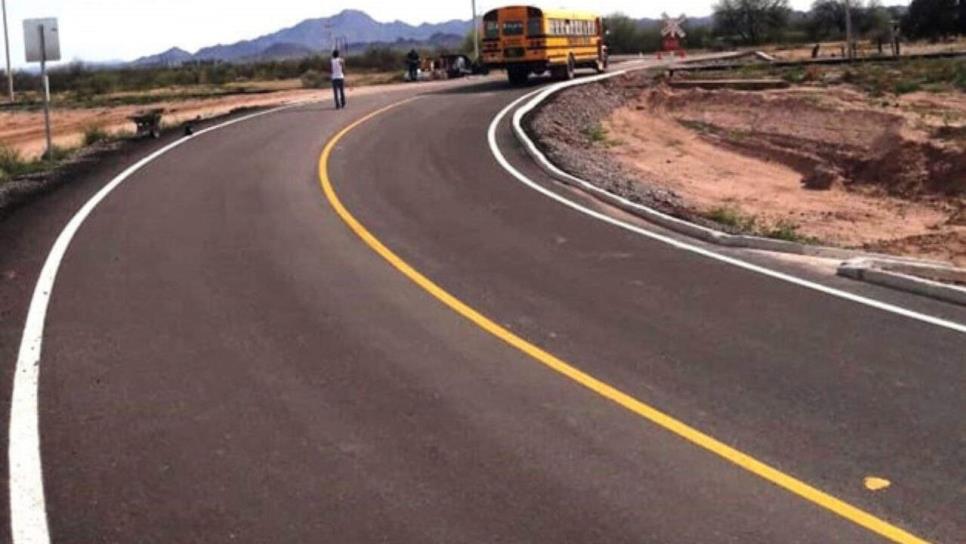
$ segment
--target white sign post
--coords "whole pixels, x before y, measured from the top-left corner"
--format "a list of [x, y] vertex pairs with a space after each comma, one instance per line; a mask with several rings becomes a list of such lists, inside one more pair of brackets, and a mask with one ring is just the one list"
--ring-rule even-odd
[[45, 19], [29, 19], [24, 21], [24, 29], [26, 56], [26, 62], [40, 62], [44, 101], [44, 114], [47, 146], [46, 151], [46, 157], [52, 160], [53, 150], [50, 123], [50, 86], [46, 65], [48, 61], [57, 61], [61, 59], [60, 49], [59, 30], [57, 20], [52, 18]]
[[3, 28], [4, 36], [5, 54], [9, 101], [13, 103], [15, 99], [14, 92], [14, 83], [11, 63], [9, 37], [9, 32], [7, 24], [7, 19], [6, 0], [0, 0], [0, 8], [2, 8]]

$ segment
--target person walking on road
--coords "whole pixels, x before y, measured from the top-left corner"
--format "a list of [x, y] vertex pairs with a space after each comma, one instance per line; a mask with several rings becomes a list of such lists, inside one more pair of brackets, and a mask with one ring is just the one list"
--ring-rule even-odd
[[344, 59], [340, 57], [340, 53], [337, 49], [332, 52], [331, 69], [331, 77], [335, 101], [336, 109], [341, 109], [346, 107], [344, 64]]
[[418, 79], [418, 69], [420, 61], [420, 57], [416, 50], [412, 49], [407, 55], [406, 58], [408, 67], [409, 79], [412, 82], [416, 82]]

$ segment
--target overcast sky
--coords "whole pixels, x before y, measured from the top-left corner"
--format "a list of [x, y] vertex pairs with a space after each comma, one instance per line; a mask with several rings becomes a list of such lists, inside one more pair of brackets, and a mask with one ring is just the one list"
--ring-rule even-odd
[[[409, 23], [436, 22], [457, 18], [469, 19], [471, 13], [470, 0], [409, 0], [394, 2], [383, 0], [357, 0], [344, 4], [328, 1], [288, 0], [255, 1], [233, 0], [7, 0], [13, 63], [16, 67], [24, 65], [22, 19], [38, 17], [59, 17], [62, 51], [65, 60], [81, 59], [90, 61], [129, 60], [177, 46], [192, 52], [204, 46], [237, 41], [276, 31], [305, 19], [332, 15], [346, 8], [362, 9], [379, 21], [401, 20]], [[664, 11], [698, 16], [710, 14], [713, 0], [554, 0], [534, 3], [546, 7], [562, 7], [593, 10], [604, 14], [619, 11], [637, 17], [657, 17]], [[478, 11], [514, 2], [479, 0]], [[795, 8], [806, 9], [813, 0], [791, 0]], [[900, 0], [888, 4], [909, 2]]]

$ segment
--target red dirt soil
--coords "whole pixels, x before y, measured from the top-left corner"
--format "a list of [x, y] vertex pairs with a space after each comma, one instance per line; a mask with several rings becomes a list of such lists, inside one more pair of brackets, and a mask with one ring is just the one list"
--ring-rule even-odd
[[758, 92], [678, 90], [662, 86], [647, 88], [626, 107], [618, 109], [604, 125], [613, 139], [608, 151], [648, 183], [663, 185], [681, 196], [687, 206], [702, 215], [723, 208], [757, 219], [758, 226], [795, 225], [799, 234], [832, 244], [950, 260], [966, 266], [966, 150], [961, 125], [966, 115], [966, 98], [959, 95], [912, 95], [885, 103], [848, 89], [798, 89]]

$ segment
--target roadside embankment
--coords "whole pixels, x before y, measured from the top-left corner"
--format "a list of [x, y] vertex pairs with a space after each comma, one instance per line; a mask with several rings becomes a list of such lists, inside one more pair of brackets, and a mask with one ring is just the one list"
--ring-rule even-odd
[[529, 119], [529, 129], [549, 159], [564, 169], [611, 192], [687, 220], [737, 233], [947, 261], [966, 266], [966, 101], [961, 92], [934, 88], [899, 94], [873, 94], [847, 84], [794, 85], [790, 88], [746, 91], [718, 87], [711, 91], [692, 84], [675, 89], [653, 73], [638, 73], [566, 89], [552, 98]]

